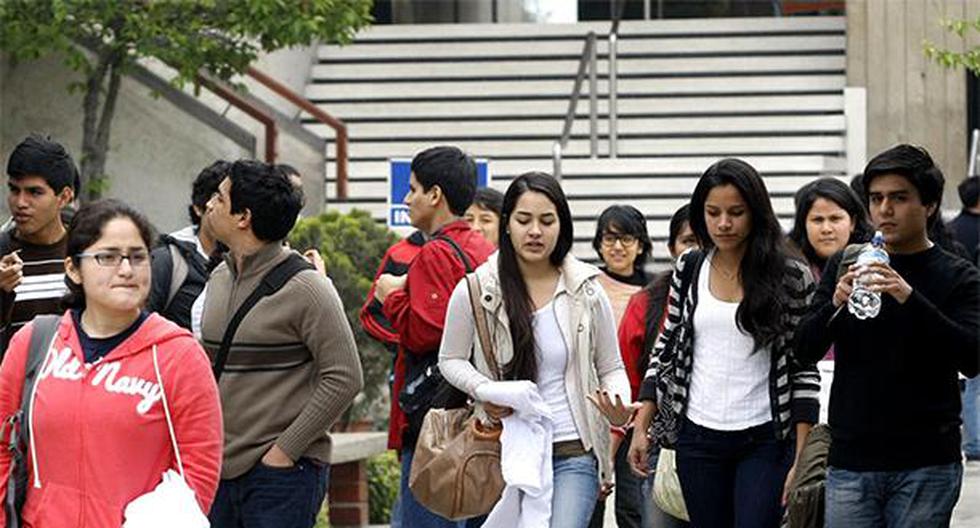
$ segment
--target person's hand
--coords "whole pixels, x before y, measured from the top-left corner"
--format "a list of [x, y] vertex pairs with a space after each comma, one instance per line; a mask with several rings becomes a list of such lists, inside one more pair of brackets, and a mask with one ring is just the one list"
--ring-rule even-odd
[[784, 486], [781, 498], [781, 505], [785, 508], [787, 505], [789, 492], [795, 478], [796, 464], [795, 462], [789, 470], [784, 483]]
[[889, 294], [900, 304], [904, 304], [908, 299], [912, 292], [912, 287], [905, 281], [903, 277], [887, 264], [877, 262], [868, 265], [865, 273], [872, 274], [876, 274], [868, 278], [867, 284], [872, 291]]
[[381, 274], [378, 278], [375, 284], [375, 288], [374, 293], [376, 298], [383, 304], [390, 293], [396, 290], [404, 288], [404, 286], [407, 280], [407, 275], [396, 276], [391, 274]]
[[269, 467], [280, 468], [286, 468], [294, 466], [295, 462], [280, 448], [274, 444], [272, 446], [261, 459], [261, 463]]
[[634, 430], [634, 432], [627, 457], [632, 472], [639, 477], [645, 478], [649, 476], [648, 457], [649, 443], [650, 441], [645, 433], [643, 435], [639, 430]]
[[628, 423], [636, 410], [641, 406], [637, 403], [627, 405], [623, 403], [622, 398], [617, 394], [613, 400], [610, 396], [607, 390], [597, 389], [593, 395], [585, 395], [599, 410], [613, 426], [622, 427]]
[[612, 492], [615, 486], [614, 482], [606, 480], [604, 480], [600, 488], [598, 497], [597, 501], [604, 501]]
[[311, 248], [304, 252], [303, 255], [315, 268], [319, 272], [322, 274], [326, 274], [326, 269], [324, 261], [321, 255], [317, 249]]
[[497, 405], [487, 401], [483, 401], [482, 404], [485, 412], [493, 421], [498, 422], [504, 418], [511, 415], [513, 413], [513, 409], [509, 407]]
[[844, 304], [847, 303], [853, 289], [853, 282], [858, 273], [857, 268], [851, 265], [851, 268], [843, 275], [839, 279], [833, 296], [832, 301], [834, 307], [839, 307]]
[[18, 254], [20, 250], [16, 250], [0, 258], [0, 289], [9, 293], [13, 291], [23, 281], [23, 263]]

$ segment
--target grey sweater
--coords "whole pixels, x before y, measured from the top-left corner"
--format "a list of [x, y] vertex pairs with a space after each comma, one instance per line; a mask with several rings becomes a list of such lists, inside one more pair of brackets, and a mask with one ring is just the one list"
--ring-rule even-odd
[[[327, 464], [330, 460], [331, 443], [327, 430], [343, 413], [363, 386], [362, 371], [353, 335], [337, 292], [330, 280], [314, 270], [303, 270], [289, 280], [281, 290], [260, 300], [242, 321], [235, 336], [219, 385], [225, 430], [222, 479], [234, 478], [251, 469], [274, 443], [294, 460], [306, 456]], [[241, 271], [236, 269], [230, 256], [210, 275], [202, 322], [202, 338], [205, 349], [213, 362], [228, 322], [238, 308], [258, 285], [265, 274], [290, 254], [289, 250], [274, 242], [244, 259]]]

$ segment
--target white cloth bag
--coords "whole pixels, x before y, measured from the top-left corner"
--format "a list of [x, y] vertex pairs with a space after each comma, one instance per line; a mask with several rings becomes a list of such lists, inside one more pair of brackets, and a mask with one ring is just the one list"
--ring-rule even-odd
[[661, 448], [656, 468], [652, 493], [655, 504], [663, 511], [672, 516], [685, 521], [690, 521], [676, 469], [676, 455], [674, 450]]
[[179, 472], [170, 469], [163, 473], [161, 483], [152, 491], [138, 497], [129, 503], [124, 510], [124, 523], [122, 528], [210, 528], [207, 516], [202, 512], [194, 493], [184, 478], [184, 471], [171, 417], [158, 362], [157, 349], [155, 344], [152, 351], [155, 371], [160, 390], [170, 438], [172, 443]]

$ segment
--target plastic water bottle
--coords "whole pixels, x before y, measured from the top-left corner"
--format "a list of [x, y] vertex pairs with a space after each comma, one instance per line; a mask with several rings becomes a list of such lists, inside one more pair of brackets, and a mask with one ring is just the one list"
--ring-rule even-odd
[[[853, 282], [853, 289], [848, 301], [848, 309], [858, 320], [863, 320], [876, 317], [879, 313], [881, 308], [881, 293], [869, 290], [867, 283], [881, 276], [877, 273], [869, 272], [864, 269], [859, 269], [858, 275]], [[884, 248], [884, 239], [881, 232], [877, 231], [872, 239], [871, 243], [860, 252], [855, 263], [860, 268], [864, 268], [873, 263], [889, 263], [889, 257]]]

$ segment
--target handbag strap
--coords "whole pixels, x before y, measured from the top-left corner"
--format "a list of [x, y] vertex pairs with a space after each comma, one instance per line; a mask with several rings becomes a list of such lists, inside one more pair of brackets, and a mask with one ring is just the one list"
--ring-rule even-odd
[[470, 273], [466, 277], [472, 311], [478, 336], [485, 360], [492, 375], [497, 380], [502, 379], [502, 375], [494, 353], [492, 341], [484, 312], [480, 303], [481, 291], [481, 286], [475, 273]]
[[185, 476], [180, 453], [176, 439], [172, 420], [161, 374], [158, 361], [157, 346], [153, 344], [152, 352], [154, 368], [157, 380], [161, 393], [161, 398], [168, 427], [169, 436], [173, 447], [179, 472], [182, 478]]

